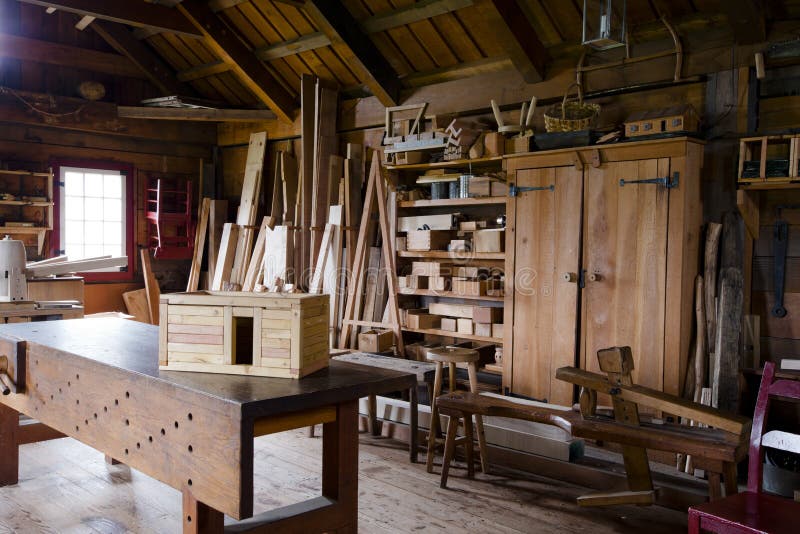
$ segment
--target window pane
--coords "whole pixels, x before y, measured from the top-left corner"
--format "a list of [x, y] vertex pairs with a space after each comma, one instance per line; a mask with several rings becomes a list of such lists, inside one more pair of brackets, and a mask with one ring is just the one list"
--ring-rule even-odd
[[119, 175], [104, 175], [104, 196], [108, 198], [122, 198], [122, 185], [123, 177]]
[[103, 219], [103, 200], [99, 198], [95, 198], [85, 197], [85, 217], [87, 221], [98, 221]]
[[79, 196], [83, 195], [83, 174], [74, 172], [65, 172], [65, 194], [68, 196]]
[[84, 248], [84, 258], [87, 258], [101, 256], [103, 255], [103, 245], [86, 245]]
[[65, 234], [65, 242], [68, 244], [81, 244], [84, 242], [83, 221], [70, 221], [66, 223]]
[[[84, 229], [84, 243], [94, 245], [102, 245], [103, 239], [103, 226], [102, 222], [94, 222], [86, 221]], [[87, 254], [89, 254], [87, 246]]]
[[104, 222], [103, 227], [104, 231], [104, 235], [103, 240], [104, 244], [110, 244], [117, 245], [122, 243], [122, 224], [118, 222]]
[[107, 244], [103, 246], [103, 255], [120, 256], [126, 255], [122, 249], [122, 245], [109, 245]]
[[84, 215], [84, 203], [82, 197], [76, 197], [68, 196], [65, 200], [65, 219], [70, 220], [82, 220]]
[[80, 259], [85, 257], [83, 251], [83, 246], [79, 244], [69, 244], [69, 243], [65, 245], [65, 255], [71, 260]]
[[85, 196], [103, 196], [103, 175], [99, 174], [95, 174], [85, 173]]
[[122, 204], [121, 199], [110, 199], [106, 198], [103, 202], [104, 207], [103, 210], [103, 217], [105, 221], [122, 221]]

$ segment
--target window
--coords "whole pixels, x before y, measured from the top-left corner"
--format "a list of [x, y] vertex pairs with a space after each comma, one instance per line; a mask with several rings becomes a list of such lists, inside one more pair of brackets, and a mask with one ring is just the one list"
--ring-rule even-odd
[[[57, 165], [57, 226], [54, 237], [54, 254], [66, 254], [71, 261], [104, 256], [127, 256], [132, 262], [134, 245], [131, 203], [132, 204], [131, 168], [114, 164], [102, 164], [71, 162], [66, 164]], [[85, 275], [88, 280], [116, 280], [130, 278], [133, 269], [123, 268], [123, 274], [118, 267], [103, 271], [93, 271]]]

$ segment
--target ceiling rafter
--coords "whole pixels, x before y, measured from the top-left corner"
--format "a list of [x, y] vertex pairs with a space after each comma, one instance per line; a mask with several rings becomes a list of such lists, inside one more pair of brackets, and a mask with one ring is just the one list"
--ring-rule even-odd
[[192, 96], [197, 94], [194, 89], [180, 81], [171, 67], [167, 65], [164, 61], [145, 44], [137, 39], [128, 28], [123, 25], [105, 20], [95, 20], [91, 25], [92, 29], [105, 41], [118, 52], [127, 58], [140, 69], [145, 76], [165, 95], [183, 95]]
[[69, 12], [84, 16], [92, 16], [96, 18], [138, 27], [146, 27], [165, 32], [195, 36], [201, 35], [196, 28], [173, 8], [151, 3], [124, 1], [86, 0], [19, 0], [21, 2]]
[[296, 99], [283, 87], [279, 81], [240, 39], [225, 25], [204, 0], [185, 0], [175, 7], [203, 34], [206, 43], [221, 60], [231, 66], [238, 79], [262, 102], [275, 112], [281, 120], [292, 121], [298, 106]]
[[760, 0], [727, 0], [722, 3], [730, 25], [733, 31], [735, 44], [751, 44], [764, 42], [767, 36], [766, 27], [764, 2]]
[[547, 50], [516, 0], [479, 0], [477, 5], [481, 10], [488, 26], [496, 29], [495, 38], [506, 52], [517, 70], [528, 84], [544, 80], [545, 68], [549, 56]]
[[342, 44], [351, 53], [342, 58], [380, 101], [384, 106], [393, 106], [397, 104], [401, 85], [397, 76], [389, 63], [380, 53], [369, 38], [359, 27], [357, 22], [339, 0], [308, 0], [305, 9], [306, 13], [329, 39], [333, 45]]

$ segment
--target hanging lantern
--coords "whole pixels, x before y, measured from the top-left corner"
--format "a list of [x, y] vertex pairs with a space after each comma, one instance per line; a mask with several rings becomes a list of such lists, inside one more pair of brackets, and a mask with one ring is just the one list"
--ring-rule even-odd
[[583, 13], [583, 40], [582, 44], [590, 46], [598, 50], [604, 50], [624, 45], [626, 40], [626, 0], [584, 0]]

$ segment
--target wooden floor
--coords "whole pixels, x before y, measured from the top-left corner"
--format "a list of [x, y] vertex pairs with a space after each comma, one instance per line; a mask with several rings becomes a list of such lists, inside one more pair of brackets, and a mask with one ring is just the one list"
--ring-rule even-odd
[[[425, 472], [424, 464], [408, 464], [406, 451], [399, 442], [362, 435], [360, 451], [359, 506], [359, 526], [362, 533], [444, 532], [493, 533], [632, 533], [645, 531], [649, 534], [686, 531], [686, 514], [658, 507], [617, 507], [609, 509], [581, 509], [575, 505], [575, 497], [587, 492], [581, 487], [506, 471], [467, 481], [461, 468], [452, 469], [448, 490], [438, 488], [439, 477]], [[180, 532], [180, 493], [124, 465], [108, 466], [100, 453], [70, 438], [22, 446], [20, 484], [0, 489], [0, 532], [116, 533], [123, 532]], [[256, 512], [319, 495], [321, 438], [308, 438], [304, 429], [261, 438], [256, 441]]]

